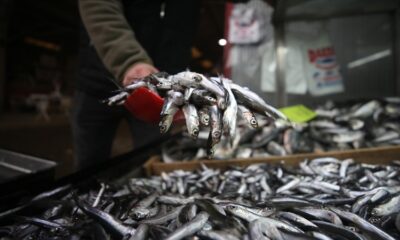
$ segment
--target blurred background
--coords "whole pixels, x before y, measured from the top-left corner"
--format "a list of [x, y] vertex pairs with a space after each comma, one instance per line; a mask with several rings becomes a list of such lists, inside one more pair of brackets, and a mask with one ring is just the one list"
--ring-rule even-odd
[[[197, 32], [192, 48], [192, 60], [188, 69], [210, 75], [223, 74], [237, 82], [256, 91], [272, 104], [280, 107], [300, 103], [312, 106], [331, 100], [367, 99], [385, 96], [400, 96], [400, 71], [399, 62], [400, 40], [399, 0], [275, 0], [265, 1], [259, 0], [243, 1], [201, 0]], [[45, 0], [39, 1], [17, 0], [0, 0], [0, 147], [58, 162], [56, 176], [62, 176], [74, 171], [72, 164], [74, 151], [71, 138], [70, 115], [78, 60], [79, 32], [79, 14], [76, 0]], [[127, 125], [123, 123], [119, 128], [113, 147], [113, 156], [128, 152], [133, 145]]]

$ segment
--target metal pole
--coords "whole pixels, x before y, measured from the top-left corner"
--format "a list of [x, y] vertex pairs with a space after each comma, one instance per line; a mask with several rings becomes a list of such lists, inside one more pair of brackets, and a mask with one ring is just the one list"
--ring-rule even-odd
[[7, 0], [0, 0], [0, 113], [2, 113], [4, 109], [5, 91], [6, 66], [6, 55], [7, 35], [7, 31], [8, 15], [9, 17], [8, 11], [10, 8], [11, 1]]
[[285, 41], [285, 16], [286, 0], [282, 0], [277, 2], [277, 6], [275, 10], [274, 17], [274, 28], [275, 32], [274, 36], [276, 59], [276, 69], [275, 73], [276, 89], [276, 94], [275, 92], [276, 100], [276, 104], [279, 108], [287, 105], [287, 99], [285, 79], [285, 57], [286, 52]]
[[6, 35], [6, 21], [7, 21], [6, 17], [6, 13], [5, 9], [6, 9], [7, 2], [6, 0], [2, 0], [1, 2], [0, 0], [0, 114], [3, 110], [4, 106], [4, 93], [5, 73], [5, 55]]
[[400, 96], [400, 8], [397, 8], [395, 12], [394, 13], [394, 27], [393, 25], [394, 30], [394, 34], [393, 38], [394, 42], [394, 70], [395, 68], [394, 76], [396, 84], [396, 92], [397, 96]]
[[285, 80], [285, 60], [286, 48], [284, 42], [284, 24], [280, 24], [280, 25], [277, 30], [276, 28], [275, 35], [275, 40], [276, 62], [276, 70], [275, 74], [276, 84], [276, 103], [278, 107], [282, 107], [287, 105], [286, 83]]

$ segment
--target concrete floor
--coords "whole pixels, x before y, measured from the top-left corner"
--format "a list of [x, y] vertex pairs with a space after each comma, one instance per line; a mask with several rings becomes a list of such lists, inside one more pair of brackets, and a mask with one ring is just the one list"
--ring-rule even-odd
[[[74, 171], [73, 164], [74, 154], [72, 140], [72, 135], [70, 126], [68, 116], [62, 114], [50, 115], [50, 122], [33, 114], [4, 114], [0, 116], [0, 148], [14, 151], [22, 153], [57, 162], [56, 174], [57, 178], [66, 175]], [[117, 132], [117, 135], [114, 141], [112, 153], [113, 156], [125, 153], [133, 149], [133, 143], [128, 126], [126, 122], [122, 122]]]

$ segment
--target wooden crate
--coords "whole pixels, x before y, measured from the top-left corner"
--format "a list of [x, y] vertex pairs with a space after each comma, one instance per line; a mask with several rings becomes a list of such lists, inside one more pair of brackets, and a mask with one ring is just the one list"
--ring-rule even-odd
[[370, 148], [345, 151], [335, 151], [320, 153], [298, 154], [286, 156], [275, 156], [264, 158], [251, 158], [243, 159], [221, 160], [184, 161], [180, 162], [168, 163], [161, 162], [160, 156], [152, 156], [143, 166], [147, 175], [149, 176], [154, 175], [159, 175], [163, 172], [170, 172], [179, 169], [187, 171], [198, 169], [203, 164], [211, 168], [225, 169], [230, 166], [246, 166], [257, 163], [282, 163], [290, 165], [295, 165], [305, 159], [313, 159], [323, 157], [333, 157], [341, 160], [351, 158], [357, 162], [361, 162], [375, 164], [385, 164], [389, 163], [393, 160], [400, 160], [400, 146], [388, 147]]

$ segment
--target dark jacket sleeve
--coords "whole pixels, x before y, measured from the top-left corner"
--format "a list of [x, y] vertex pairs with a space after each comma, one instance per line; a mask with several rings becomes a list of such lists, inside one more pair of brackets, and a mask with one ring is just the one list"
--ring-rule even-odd
[[153, 64], [152, 61], [144, 49], [136, 39], [133, 31], [129, 25], [124, 15], [122, 4], [120, 0], [79, 0], [79, 8], [81, 17], [86, 28], [97, 52], [108, 70], [120, 81], [122, 81], [126, 70], [132, 65], [138, 62], [143, 62]]

